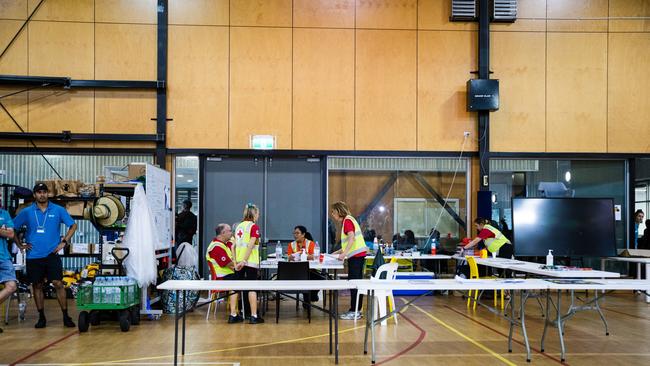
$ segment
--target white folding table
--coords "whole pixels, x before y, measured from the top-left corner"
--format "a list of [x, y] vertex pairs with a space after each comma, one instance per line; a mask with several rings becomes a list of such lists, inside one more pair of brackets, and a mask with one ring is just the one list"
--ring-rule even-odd
[[511, 316], [504, 316], [495, 310], [495, 314], [502, 316], [510, 322], [510, 327], [508, 343], [508, 351], [512, 352], [512, 338], [515, 325], [521, 326], [527, 352], [527, 361], [531, 359], [529, 343], [525, 325], [525, 299], [527, 295], [527, 291], [548, 289], [548, 282], [537, 279], [516, 280], [510, 279], [479, 279], [458, 281], [453, 279], [435, 280], [374, 280], [350, 280], [360, 291], [366, 290], [369, 295], [366, 308], [366, 329], [364, 341], [364, 354], [367, 354], [368, 333], [371, 333], [371, 361], [374, 365], [376, 358], [375, 332], [374, 328], [376, 324], [391, 316], [420, 297], [414, 299], [408, 302], [399, 309], [395, 309], [383, 317], [375, 319], [374, 302], [374, 295], [376, 290], [418, 290], [422, 291], [451, 290], [463, 291], [476, 290], [510, 290], [514, 292], [510, 302], [514, 305], [514, 295], [516, 291], [521, 295], [520, 320], [515, 315], [515, 308], [511, 305]]
[[[433, 260], [437, 261], [438, 273], [440, 273], [441, 269], [440, 260], [447, 260], [453, 257], [449, 255], [437, 254], [435, 255], [423, 253], [419, 253], [416, 255], [407, 255], [399, 254], [383, 255], [383, 258], [389, 260], [395, 258], [399, 259], [414, 260], [419, 260], [417, 261], [426, 260]], [[371, 255], [365, 258], [369, 260], [374, 260], [375, 256]]]
[[338, 291], [356, 287], [347, 280], [306, 280], [284, 281], [267, 281], [263, 280], [241, 281], [220, 280], [216, 281], [194, 280], [171, 280], [158, 285], [157, 289], [175, 291], [176, 298], [175, 311], [174, 361], [175, 366], [178, 362], [178, 322], [182, 316], [182, 344], [181, 355], [185, 354], [185, 330], [186, 326], [185, 313], [185, 302], [183, 306], [183, 312], [179, 311], [181, 293], [184, 303], [186, 298], [186, 291], [218, 290], [223, 291], [291, 291], [314, 290], [328, 290], [334, 293], [329, 298], [329, 309], [321, 308], [314, 305], [309, 305], [329, 314], [330, 355], [332, 352], [332, 340], [334, 336], [334, 345], [335, 363], [338, 363], [338, 314], [337, 310], [338, 304]]
[[[641, 265], [645, 265], [645, 280], [650, 286], [650, 258], [646, 257], [609, 257], [601, 259], [601, 270], [605, 270], [605, 261], [615, 261], [633, 263], [637, 263], [637, 279], [641, 281]], [[650, 295], [646, 294], [646, 298], [645, 296], [646, 303], [650, 303]]]

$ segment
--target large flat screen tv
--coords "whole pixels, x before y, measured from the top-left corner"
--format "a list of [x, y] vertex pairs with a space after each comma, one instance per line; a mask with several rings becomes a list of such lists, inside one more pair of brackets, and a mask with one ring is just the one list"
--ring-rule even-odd
[[512, 202], [513, 216], [513, 236], [516, 256], [545, 256], [551, 248], [555, 256], [581, 256], [600, 257], [616, 255], [615, 242], [615, 233], [614, 208], [612, 199], [590, 198], [514, 198]]

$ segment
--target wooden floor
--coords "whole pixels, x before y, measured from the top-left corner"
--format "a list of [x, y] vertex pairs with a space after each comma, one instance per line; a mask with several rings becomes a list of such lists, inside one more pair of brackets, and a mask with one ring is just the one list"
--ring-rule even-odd
[[[436, 296], [421, 299], [404, 311], [397, 326], [390, 320], [388, 326], [378, 328], [378, 365], [515, 365], [526, 364], [521, 334], [517, 331], [512, 354], [507, 352], [508, 323], [484, 309], [468, 310], [460, 296]], [[10, 324], [3, 325], [4, 333], [0, 334], [0, 364], [44, 364], [169, 364], [173, 359], [173, 317], [165, 316], [159, 321], [144, 320], [127, 333], [120, 332], [116, 322], [106, 322], [84, 334], [62, 326], [61, 315], [55, 300], [47, 300], [48, 328], [33, 329], [36, 318], [33, 303], [29, 304], [26, 322], [19, 323], [15, 315], [17, 311], [12, 306]], [[188, 315], [188, 338], [184, 364], [259, 365], [333, 365], [335, 360], [328, 354], [327, 317], [317, 312], [313, 314], [312, 324], [308, 324], [302, 309], [296, 313], [294, 301], [284, 301], [281, 306], [280, 324], [275, 324], [272, 314], [267, 315], [267, 323], [262, 325], [226, 324], [223, 305], [219, 310], [218, 319], [205, 320], [205, 306]], [[606, 298], [602, 303], [610, 328], [611, 336], [605, 336], [603, 326], [595, 312], [581, 313], [568, 322], [565, 336], [568, 354], [566, 365], [650, 365], [650, 308], [639, 295], [620, 293]], [[560, 365], [557, 329], [551, 328], [545, 353], [538, 352], [543, 323], [538, 303], [534, 300], [527, 303], [527, 328], [533, 350], [533, 365]], [[340, 365], [370, 365], [370, 356], [363, 353], [364, 322], [340, 321]], [[349, 297], [341, 296], [341, 311], [349, 304]], [[404, 298], [396, 298], [399, 305]], [[70, 310], [76, 319], [76, 311]]]

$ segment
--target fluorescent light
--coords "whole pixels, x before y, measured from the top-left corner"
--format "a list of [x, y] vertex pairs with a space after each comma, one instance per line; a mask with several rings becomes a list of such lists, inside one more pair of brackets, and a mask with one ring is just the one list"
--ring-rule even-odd
[[569, 171], [568, 170], [565, 174], [565, 180], [566, 182], [570, 182], [571, 178], [571, 172]]
[[386, 210], [384, 206], [382, 205], [383, 206], [379, 206], [379, 208], [378, 208], [381, 213], [382, 211], [382, 213], [386, 211], [384, 210]]
[[181, 174], [178, 174], [177, 176], [178, 178], [182, 178], [185, 176]]
[[195, 181], [191, 179], [187, 179], [187, 182], [190, 183], [194, 182]]

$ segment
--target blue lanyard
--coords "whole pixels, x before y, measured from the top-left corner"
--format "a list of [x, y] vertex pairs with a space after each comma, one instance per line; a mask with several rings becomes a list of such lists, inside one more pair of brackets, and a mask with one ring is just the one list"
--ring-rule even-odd
[[[44, 214], [45, 218], [44, 219], [43, 225], [40, 225], [39, 220], [37, 216], [36, 210], [34, 210], [34, 214], [37, 225], [37, 228], [44, 228], [47, 220], [47, 214], [48, 210], [47, 208]], [[40, 207], [39, 209], [38, 206], [36, 206], [39, 211], [40, 211]]]

